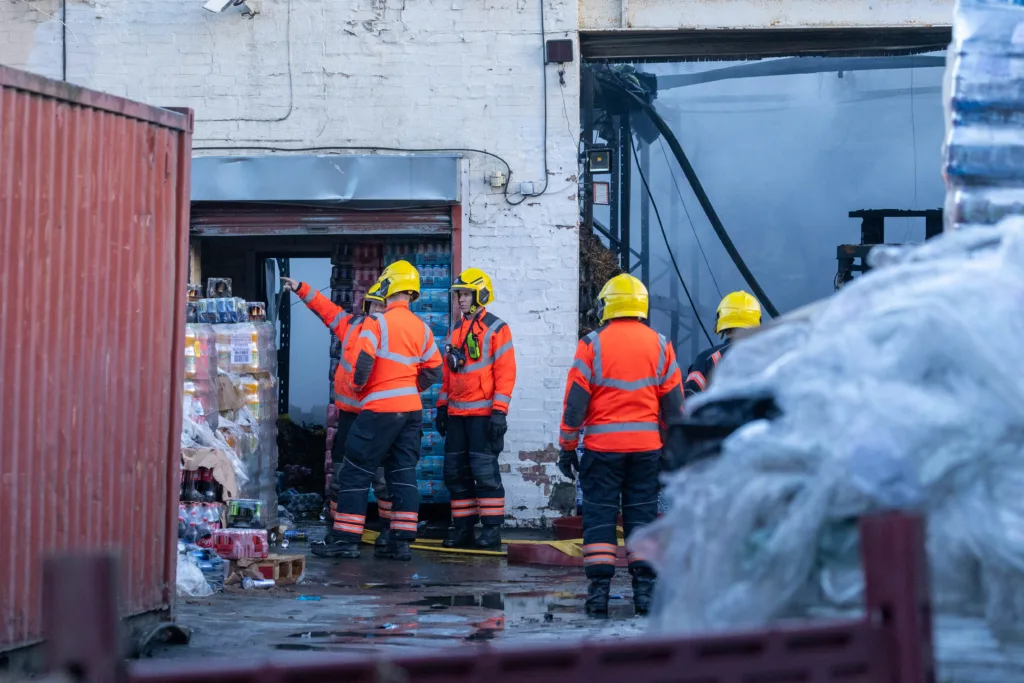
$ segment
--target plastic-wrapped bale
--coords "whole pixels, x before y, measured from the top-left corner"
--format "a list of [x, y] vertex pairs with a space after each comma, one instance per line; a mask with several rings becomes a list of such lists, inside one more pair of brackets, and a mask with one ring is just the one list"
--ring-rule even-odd
[[1008, 3], [994, 3], [989, 0], [959, 0], [954, 20], [953, 41], [948, 51], [944, 95], [947, 125], [944, 146], [944, 170], [948, 185], [945, 213], [947, 227], [994, 225], [1007, 216], [1024, 214], [1024, 35], [1018, 28], [1024, 23], [1024, 7]]
[[230, 413], [230, 417], [247, 435], [241, 452], [250, 479], [241, 488], [240, 497], [262, 500], [268, 527], [277, 524], [276, 470], [278, 465], [277, 434], [278, 400], [276, 372], [276, 330], [270, 322], [257, 322], [213, 325], [222, 383], [228, 382], [241, 398], [242, 407]]
[[917, 248], [888, 249], [871, 255], [874, 270], [815, 307], [814, 315], [785, 317], [737, 344], [719, 366], [710, 389], [687, 402], [688, 422], [716, 412], [727, 422], [729, 406], [745, 405], [767, 395], [778, 408], [771, 416], [747, 420], [717, 444], [713, 455], [667, 477], [668, 513], [629, 541], [655, 564], [661, 577], [652, 625], [662, 631], [699, 631], [762, 625], [807, 602], [852, 605], [861, 593], [855, 518], [872, 510], [921, 507], [928, 515], [929, 552], [936, 608], [944, 615], [973, 615], [982, 610], [991, 634], [1003, 640], [1024, 634], [1024, 377], [1018, 362], [1024, 325], [1024, 218], [1013, 218], [991, 229], [949, 232]]
[[218, 399], [217, 380], [218, 370], [214, 331], [210, 324], [186, 324], [185, 350], [185, 377], [183, 397], [184, 414], [186, 418], [207, 424], [212, 430], [218, 427]]
[[276, 331], [272, 323], [266, 321], [213, 325], [219, 369], [223, 372], [240, 375], [245, 374], [276, 374], [277, 366]]
[[240, 488], [240, 497], [260, 500], [266, 513], [265, 523], [269, 526], [276, 525], [277, 496], [276, 492], [278, 459], [276, 436], [277, 432], [276, 424], [268, 421], [253, 421], [247, 425], [251, 435], [244, 450], [243, 462], [246, 466], [249, 476], [248, 482]]

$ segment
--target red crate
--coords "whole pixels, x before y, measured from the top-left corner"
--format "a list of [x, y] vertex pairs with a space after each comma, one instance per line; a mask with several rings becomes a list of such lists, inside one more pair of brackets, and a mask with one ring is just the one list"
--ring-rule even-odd
[[269, 554], [268, 534], [266, 530], [238, 529], [221, 529], [214, 532], [212, 542], [212, 546], [220, 557], [227, 559], [266, 558]]

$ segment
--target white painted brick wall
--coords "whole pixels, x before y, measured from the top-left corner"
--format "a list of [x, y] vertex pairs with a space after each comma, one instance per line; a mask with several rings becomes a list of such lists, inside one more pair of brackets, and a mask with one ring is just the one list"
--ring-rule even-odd
[[[481, 148], [503, 156], [513, 168], [513, 191], [522, 179], [543, 185], [543, 68], [548, 81], [548, 193], [511, 208], [484, 180], [487, 174], [504, 167], [490, 157], [468, 154], [469, 180], [464, 203], [466, 242], [465, 264], [484, 268], [494, 277], [498, 302], [492, 309], [512, 326], [520, 366], [504, 458], [508, 506], [519, 524], [535, 524], [546, 514], [550, 486], [524, 480], [519, 471], [537, 464], [519, 453], [542, 450], [555, 443], [565, 375], [576, 343], [578, 280], [577, 198], [578, 64], [571, 64], [561, 87], [555, 66], [543, 67], [538, 0], [263, 0], [260, 14], [247, 19], [235, 8], [216, 15], [202, 9], [202, 0], [67, 0], [67, 75], [71, 82], [153, 104], [195, 108], [197, 121], [195, 147], [238, 145], [440, 147]], [[59, 79], [62, 71], [60, 0], [0, 0], [0, 62]], [[576, 0], [544, 0], [548, 38], [576, 37]], [[543, 473], [558, 481], [554, 464], [544, 463]]]

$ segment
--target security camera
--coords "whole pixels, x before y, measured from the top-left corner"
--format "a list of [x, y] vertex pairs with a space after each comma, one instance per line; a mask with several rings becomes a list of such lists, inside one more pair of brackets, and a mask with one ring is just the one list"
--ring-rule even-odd
[[204, 9], [215, 13], [219, 13], [231, 6], [235, 4], [235, 0], [208, 0], [203, 6]]

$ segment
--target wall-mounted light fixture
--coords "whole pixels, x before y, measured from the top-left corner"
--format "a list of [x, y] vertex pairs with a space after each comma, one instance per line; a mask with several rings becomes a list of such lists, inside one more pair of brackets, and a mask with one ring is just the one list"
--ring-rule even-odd
[[612, 165], [611, 156], [611, 149], [607, 148], [596, 148], [588, 151], [588, 170], [592, 173], [607, 173], [611, 172]]

